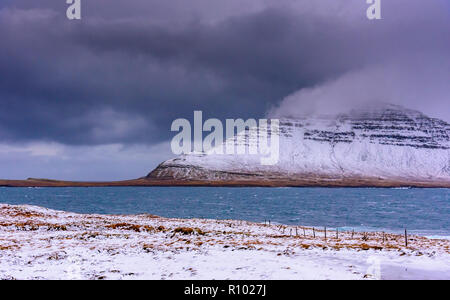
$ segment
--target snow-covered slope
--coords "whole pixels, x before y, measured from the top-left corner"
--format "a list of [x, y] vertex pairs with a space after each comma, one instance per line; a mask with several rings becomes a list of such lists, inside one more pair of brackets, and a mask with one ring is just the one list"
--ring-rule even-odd
[[441, 182], [450, 184], [450, 125], [441, 120], [430, 118], [420, 112], [393, 105], [384, 105], [366, 109], [354, 109], [343, 115], [306, 117], [292, 119], [280, 119], [280, 155], [279, 162], [272, 166], [261, 165], [259, 155], [221, 155], [204, 153], [200, 154], [191, 153], [164, 162], [148, 175], [148, 178], [183, 180], [201, 180], [216, 181], [239, 180], [273, 180], [324, 179], [335, 180], [346, 179], [389, 180], [405, 182]]

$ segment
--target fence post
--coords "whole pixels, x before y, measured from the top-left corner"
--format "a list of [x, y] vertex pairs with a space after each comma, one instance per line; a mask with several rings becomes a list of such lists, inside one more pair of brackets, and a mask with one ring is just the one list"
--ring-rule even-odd
[[314, 240], [316, 236], [315, 235], [315, 228], [313, 226], [313, 234]]
[[336, 239], [340, 238], [339, 237], [338, 232], [338, 228], [336, 228]]
[[408, 239], [407, 234], [407, 230], [405, 227], [405, 247], [408, 247]]
[[327, 229], [325, 226], [324, 228], [325, 242], [327, 238]]

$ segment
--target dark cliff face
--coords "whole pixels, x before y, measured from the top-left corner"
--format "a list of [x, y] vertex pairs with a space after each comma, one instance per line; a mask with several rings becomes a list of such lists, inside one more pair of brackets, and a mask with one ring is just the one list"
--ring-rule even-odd
[[[347, 114], [342, 114], [335, 117], [323, 117], [322, 121], [328, 119], [330, 126], [331, 131], [312, 129], [307, 129], [304, 135], [304, 139], [323, 142], [336, 143], [350, 143], [357, 139], [366, 139], [372, 143], [387, 145], [406, 146], [417, 148], [444, 149], [449, 150], [450, 125], [442, 120], [430, 118], [420, 112], [392, 105], [387, 105], [370, 111], [364, 110], [354, 110]], [[313, 121], [307, 119], [299, 123], [287, 122], [282, 123], [287, 127], [303, 127]], [[287, 129], [286, 134], [293, 130]]]
[[450, 181], [450, 125], [444, 121], [428, 117], [420, 112], [393, 105], [384, 106], [367, 109], [354, 109], [345, 114], [330, 116], [301, 117], [296, 119], [280, 119], [280, 161], [276, 166], [263, 168], [258, 163], [247, 156], [231, 155], [187, 154], [165, 162], [152, 171], [147, 177], [160, 179], [217, 180], [267, 180], [301, 178], [327, 178], [335, 180], [341, 178], [372, 178], [409, 180]]

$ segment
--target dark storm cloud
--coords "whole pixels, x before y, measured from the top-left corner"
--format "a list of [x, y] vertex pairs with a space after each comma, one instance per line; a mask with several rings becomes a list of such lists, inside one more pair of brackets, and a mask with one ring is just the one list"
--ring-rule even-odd
[[[237, 13], [240, 3], [232, 1], [227, 13], [220, 13], [212, 1], [192, 1], [193, 5], [189, 11], [184, 11], [181, 1], [109, 1], [89, 2], [83, 21], [71, 22], [64, 18], [65, 3], [19, 1], [0, 6], [0, 104], [0, 138], [4, 141], [54, 141], [67, 144], [152, 143], [168, 139], [172, 135], [169, 130], [172, 119], [192, 116], [193, 109], [202, 109], [207, 117], [261, 117], [271, 107], [293, 92], [337, 78], [352, 71], [399, 60], [448, 59], [449, 47], [449, 31], [448, 14], [439, 11], [440, 1], [412, 1], [392, 0], [384, 5], [384, 20], [378, 23], [370, 22], [365, 18], [365, 1], [350, 1], [357, 4], [348, 14], [316, 13], [303, 3], [292, 6], [268, 4], [264, 0], [248, 11]], [[332, 6], [332, 1], [322, 0]]]

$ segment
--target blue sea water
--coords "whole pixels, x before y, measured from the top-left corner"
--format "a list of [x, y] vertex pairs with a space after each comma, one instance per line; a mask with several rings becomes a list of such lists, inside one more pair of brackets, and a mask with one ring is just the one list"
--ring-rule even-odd
[[363, 188], [231, 188], [199, 187], [125, 187], [83, 188], [0, 188], [0, 203], [15, 204], [30, 204], [60, 210], [82, 213], [115, 214], [133, 214], [148, 213], [166, 217], [189, 218], [234, 219], [261, 222], [269, 220], [273, 223], [294, 225], [325, 226], [332, 228], [363, 230], [374, 230], [392, 232], [401, 232], [406, 228], [412, 233], [430, 236], [450, 237], [450, 189], [397, 189]]

